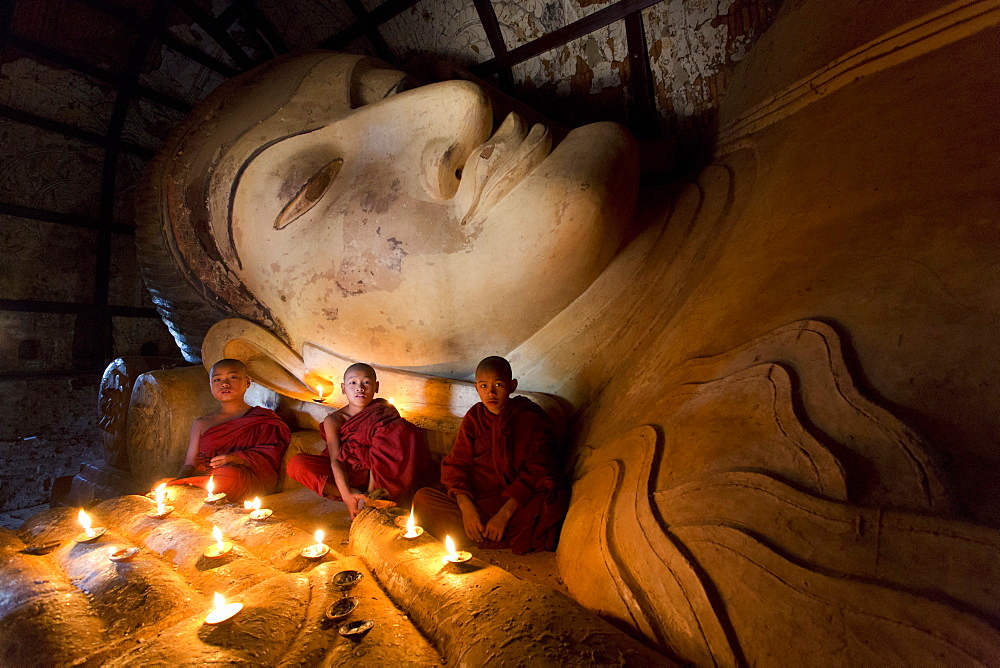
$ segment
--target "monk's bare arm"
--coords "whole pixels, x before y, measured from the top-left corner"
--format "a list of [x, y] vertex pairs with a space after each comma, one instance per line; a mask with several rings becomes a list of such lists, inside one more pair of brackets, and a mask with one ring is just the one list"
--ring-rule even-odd
[[201, 435], [205, 429], [205, 422], [204, 418], [198, 418], [193, 422], [190, 433], [188, 447], [183, 467], [177, 477], [182, 478], [190, 476], [195, 471], [198, 455]]
[[338, 411], [327, 416], [323, 422], [326, 439], [327, 449], [330, 459], [331, 472], [336, 486], [342, 499], [347, 506], [350, 518], [352, 519], [358, 514], [358, 497], [362, 496], [359, 492], [350, 489], [339, 460], [341, 446], [340, 437], [340, 429], [347, 417]]
[[485, 526], [483, 523], [478, 509], [471, 497], [465, 494], [456, 494], [455, 497], [462, 515], [464, 530], [469, 539], [479, 543], [484, 536]]

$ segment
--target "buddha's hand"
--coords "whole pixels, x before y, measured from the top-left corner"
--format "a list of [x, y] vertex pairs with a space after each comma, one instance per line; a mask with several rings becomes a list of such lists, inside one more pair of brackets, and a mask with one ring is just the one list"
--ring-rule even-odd
[[469, 497], [465, 495], [460, 495], [456, 497], [460, 509], [462, 513], [463, 524], [466, 535], [471, 540], [478, 543], [482, 541], [484, 528], [479, 512], [475, 505]]

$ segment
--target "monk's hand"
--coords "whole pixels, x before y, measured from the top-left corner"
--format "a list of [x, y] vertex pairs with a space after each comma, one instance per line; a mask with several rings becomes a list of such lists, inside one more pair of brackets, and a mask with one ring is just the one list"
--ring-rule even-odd
[[511, 503], [507, 503], [488, 521], [483, 532], [486, 538], [492, 541], [498, 541], [502, 540], [507, 526], [511, 518], [516, 507], [511, 505]]
[[232, 455], [226, 454], [214, 456], [210, 461], [210, 465], [213, 469], [233, 464], [237, 462], [237, 458]]
[[477, 543], [482, 541], [483, 537], [484, 527], [478, 510], [470, 497], [463, 495], [456, 496], [462, 514], [464, 530], [468, 538]]
[[352, 490], [350, 492], [342, 493], [342, 497], [347, 507], [350, 519], [353, 520], [364, 506], [365, 504], [365, 496], [363, 493]]

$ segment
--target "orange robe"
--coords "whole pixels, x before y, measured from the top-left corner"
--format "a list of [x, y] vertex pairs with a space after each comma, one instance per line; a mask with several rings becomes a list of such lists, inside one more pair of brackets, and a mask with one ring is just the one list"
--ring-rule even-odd
[[[169, 484], [185, 484], [204, 487], [210, 476], [214, 477], [214, 492], [225, 492], [230, 500], [238, 501], [247, 497], [268, 495], [275, 491], [282, 459], [290, 441], [290, 431], [286, 423], [271, 410], [259, 407], [251, 407], [243, 416], [209, 428], [202, 433], [199, 440], [199, 449], [195, 465], [195, 474], [190, 477], [174, 480]], [[230, 453], [243, 461], [238, 465], [228, 465], [212, 469], [209, 463], [212, 457]]]
[[559, 475], [552, 424], [547, 414], [526, 397], [512, 397], [499, 415], [494, 415], [480, 402], [464, 416], [452, 451], [441, 463], [441, 481], [448, 495], [429, 488], [421, 489], [414, 499], [415, 513], [423, 526], [440, 539], [446, 533], [458, 538], [465, 535], [460, 511], [454, 497], [459, 494], [468, 495], [476, 505], [484, 524], [498, 512], [508, 499], [514, 499], [519, 506], [511, 518], [501, 542], [483, 541], [482, 546], [488, 548], [510, 548], [518, 554], [544, 549], [555, 550], [562, 521], [568, 508], [569, 494]]
[[[338, 458], [350, 487], [367, 491], [370, 475], [375, 487], [388, 490], [389, 498], [400, 503], [408, 503], [416, 485], [423, 481], [429, 460], [427, 445], [415, 426], [400, 416], [397, 410], [382, 398], [374, 400], [359, 413], [347, 419], [340, 427], [340, 452]], [[333, 483], [329, 452], [317, 455], [297, 454], [288, 461], [287, 470], [289, 476], [320, 495], [328, 482]]]

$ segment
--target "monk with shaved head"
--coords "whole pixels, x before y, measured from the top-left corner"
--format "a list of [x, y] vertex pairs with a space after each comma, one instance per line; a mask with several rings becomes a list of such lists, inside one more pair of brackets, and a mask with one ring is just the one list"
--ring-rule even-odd
[[502, 357], [491, 356], [482, 360], [476, 369], [475, 383], [481, 402], [472, 407], [463, 419], [452, 451], [442, 462], [441, 479], [445, 492], [423, 487], [414, 497], [414, 510], [422, 525], [439, 539], [449, 534], [460, 543], [466, 539], [486, 548], [511, 548], [515, 554], [555, 548], [561, 523], [568, 507], [568, 490], [560, 484], [554, 446], [554, 428], [548, 415], [527, 397], [510, 395], [518, 388], [509, 363]]
[[214, 477], [214, 492], [224, 492], [232, 501], [275, 492], [281, 462], [290, 440], [290, 429], [273, 411], [260, 407], [252, 407], [243, 399], [251, 381], [244, 363], [235, 359], [223, 359], [213, 365], [210, 371], [210, 386], [212, 394], [220, 402], [220, 410], [214, 414], [198, 418], [192, 426], [185, 463], [177, 478], [169, 484], [186, 484], [204, 487], [210, 477]]
[[320, 495], [343, 500], [352, 520], [364, 505], [366, 493], [378, 488], [386, 489], [390, 499], [400, 503], [408, 502], [417, 483], [421, 482], [429, 459], [426, 443], [414, 426], [399, 415], [398, 411], [386, 400], [374, 398], [379, 386], [374, 368], [364, 363], [355, 363], [346, 369], [340, 389], [347, 400], [347, 405], [326, 417], [320, 427], [326, 443], [326, 452], [319, 455], [297, 454], [288, 461], [287, 470], [289, 476]]

